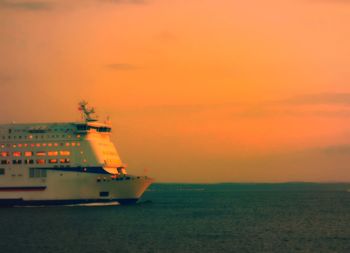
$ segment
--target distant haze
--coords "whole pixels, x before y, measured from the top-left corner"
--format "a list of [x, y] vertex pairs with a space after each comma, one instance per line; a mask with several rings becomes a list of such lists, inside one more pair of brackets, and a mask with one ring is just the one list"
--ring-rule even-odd
[[210, 0], [169, 1], [159, 0], [39, 0], [0, 0], [0, 123], [19, 122], [73, 121], [79, 119], [77, 104], [81, 99], [87, 100], [97, 111], [102, 120], [109, 116], [113, 123], [113, 140], [130, 173], [151, 175], [161, 182], [268, 182], [291, 181], [350, 181], [350, 1], [304, 0], [297, 1], [259, 0], [238, 1]]

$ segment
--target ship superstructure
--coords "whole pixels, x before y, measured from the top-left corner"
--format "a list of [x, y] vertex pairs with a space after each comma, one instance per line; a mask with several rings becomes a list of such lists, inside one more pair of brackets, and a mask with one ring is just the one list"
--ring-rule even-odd
[[135, 203], [141, 196], [153, 180], [146, 176], [134, 176], [127, 173], [115, 147], [110, 138], [112, 129], [110, 123], [102, 123], [92, 117], [93, 109], [88, 109], [84, 101], [79, 105], [85, 120], [80, 122], [20, 124], [12, 124], [0, 125], [0, 205], [12, 206], [17, 205], [35, 205], [68, 204], [117, 201], [122, 204]]

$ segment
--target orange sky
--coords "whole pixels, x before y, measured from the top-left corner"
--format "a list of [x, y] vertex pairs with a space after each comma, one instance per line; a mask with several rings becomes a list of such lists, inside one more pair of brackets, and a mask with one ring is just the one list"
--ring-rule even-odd
[[266, 0], [229, 1], [197, 0], [184, 1], [138, 0], [30, 0], [0, 0], [0, 90], [2, 95], [0, 111], [0, 123], [40, 121], [68, 121], [78, 119], [77, 101], [87, 99], [100, 113], [101, 118], [110, 115], [113, 122], [115, 142], [124, 161], [129, 165], [129, 172], [144, 173], [145, 170], [159, 181], [195, 182], [298, 181], [350, 181], [350, 32], [350, 3], [342, 0]]

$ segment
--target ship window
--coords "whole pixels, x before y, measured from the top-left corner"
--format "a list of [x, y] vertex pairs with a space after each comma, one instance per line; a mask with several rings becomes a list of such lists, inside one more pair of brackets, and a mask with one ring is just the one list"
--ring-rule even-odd
[[99, 127], [101, 128], [97, 128], [98, 132], [111, 132], [111, 128], [105, 127]]
[[24, 152], [24, 156], [29, 157], [29, 156], [33, 156], [33, 152], [29, 151], [25, 151], [27, 152]]
[[58, 155], [58, 151], [48, 151], [48, 156], [57, 156]]
[[73, 146], [76, 146], [76, 144], [77, 143], [73, 142], [72, 141], [71, 146], [75, 147]]
[[58, 163], [58, 160], [56, 159], [50, 159], [49, 162], [50, 164], [54, 164]]
[[60, 159], [60, 163], [70, 163], [70, 159], [66, 158], [62, 159]]
[[35, 155], [40, 156], [44, 156], [47, 154], [43, 151], [39, 151], [35, 153], [37, 154]]
[[5, 157], [9, 156], [9, 152], [1, 152], [1, 156], [4, 157]]
[[15, 151], [17, 152], [13, 152], [13, 156], [16, 157], [20, 157], [21, 156], [21, 152]]
[[77, 129], [78, 131], [82, 131], [87, 130], [87, 125], [77, 125]]
[[18, 144], [18, 147], [22, 147], [22, 144]]
[[47, 162], [43, 159], [37, 159], [36, 162], [38, 164], [44, 164]]
[[70, 146], [70, 143], [67, 143], [64, 145], [69, 146]]
[[31, 168], [29, 170], [29, 176], [30, 178], [34, 178], [47, 177], [47, 171], [45, 169], [41, 169]]
[[100, 197], [108, 197], [109, 196], [109, 192], [100, 192]]
[[42, 145], [39, 143], [37, 143], [36, 146], [39, 147]]
[[60, 155], [63, 156], [69, 156], [70, 155], [70, 151], [60, 151]]
[[0, 168], [0, 175], [4, 175], [5, 173], [5, 169], [4, 168]]

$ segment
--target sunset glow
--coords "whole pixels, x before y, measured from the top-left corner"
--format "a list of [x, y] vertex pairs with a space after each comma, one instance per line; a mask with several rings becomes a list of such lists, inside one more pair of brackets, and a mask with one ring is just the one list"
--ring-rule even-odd
[[145, 170], [159, 181], [163, 182], [342, 181], [350, 181], [350, 58], [350, 4], [346, 1], [315, 0], [287, 1], [272, 0], [220, 1], [205, 0], [177, 1], [145, 0], [0, 1], [0, 88], [2, 99], [0, 123], [27, 122], [73, 121], [79, 119], [77, 104], [83, 98], [97, 109], [100, 119], [112, 118], [113, 139], [124, 162], [128, 163], [129, 173], [142, 174]]

